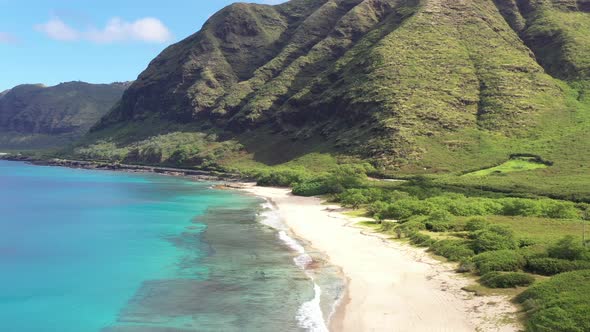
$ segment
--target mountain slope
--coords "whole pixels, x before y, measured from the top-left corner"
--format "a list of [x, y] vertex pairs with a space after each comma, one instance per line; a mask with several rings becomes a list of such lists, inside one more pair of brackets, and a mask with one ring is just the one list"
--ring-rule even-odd
[[[280, 5], [234, 4], [213, 15], [198, 33], [168, 48], [157, 57], [126, 92], [119, 103], [93, 130], [84, 143], [88, 146], [101, 139], [122, 147], [162, 133], [185, 131], [213, 134], [215, 142], [232, 140], [245, 146], [239, 156], [267, 164], [281, 163], [311, 152], [352, 155], [370, 159], [380, 166], [399, 172], [455, 172], [481, 168], [501, 162], [514, 153], [536, 154], [557, 162], [553, 169], [572, 173], [571, 165], [560, 165], [564, 144], [578, 151], [585, 149], [577, 142], [571, 143], [571, 135], [585, 135], [589, 126], [588, 111], [590, 27], [588, 0], [294, 0]], [[219, 163], [232, 164], [238, 157], [220, 156]], [[585, 151], [574, 158], [583, 165], [590, 157]]]
[[45, 87], [41, 85], [21, 85], [0, 94], [0, 147], [9, 148], [29, 148], [48, 147], [65, 143], [73, 140], [85, 134], [91, 126], [107, 113], [121, 96], [128, 84], [124, 83], [104, 84], [91, 84], [80, 82], [70, 82], [51, 87]]

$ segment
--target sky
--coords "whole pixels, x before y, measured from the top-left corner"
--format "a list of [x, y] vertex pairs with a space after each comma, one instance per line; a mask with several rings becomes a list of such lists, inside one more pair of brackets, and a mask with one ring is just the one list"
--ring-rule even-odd
[[[36, 0], [0, 0], [0, 92], [20, 84], [31, 83], [40, 83], [48, 86], [70, 81], [84, 81], [92, 83], [106, 83], [133, 80], [147, 67], [148, 63], [166, 47], [187, 37], [198, 31], [208, 18], [217, 11], [235, 1], [230, 0]], [[269, 4], [284, 2], [284, 0], [251, 0], [241, 2], [253, 2]]]

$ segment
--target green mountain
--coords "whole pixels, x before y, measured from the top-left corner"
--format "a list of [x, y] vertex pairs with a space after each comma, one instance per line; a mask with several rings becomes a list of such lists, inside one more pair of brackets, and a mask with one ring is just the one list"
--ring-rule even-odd
[[[590, 138], [590, 0], [293, 0], [278, 6], [236, 3], [213, 15], [200, 31], [163, 51], [128, 89], [114, 109], [97, 124], [74, 153], [82, 157], [153, 163], [173, 163], [193, 166], [244, 167], [279, 164], [303, 158], [310, 153], [323, 153], [333, 156], [351, 156], [371, 161], [387, 174], [441, 174], [440, 181], [482, 186], [480, 177], [459, 177], [462, 173], [499, 165], [515, 155], [530, 155], [553, 166], [485, 178], [490, 187], [514, 190], [531, 189], [553, 194], [555, 186], [565, 186], [564, 195], [579, 193], [590, 181], [590, 152], [586, 145]], [[549, 178], [533, 188], [531, 179]]]
[[58, 146], [69, 143], [85, 134], [99, 119], [107, 113], [121, 96], [129, 83], [97, 84], [90, 84], [82, 82], [70, 82], [51, 87], [46, 87], [42, 85], [21, 85], [9, 90], [0, 93], [0, 148], [20, 149], [25, 148], [44, 148]]

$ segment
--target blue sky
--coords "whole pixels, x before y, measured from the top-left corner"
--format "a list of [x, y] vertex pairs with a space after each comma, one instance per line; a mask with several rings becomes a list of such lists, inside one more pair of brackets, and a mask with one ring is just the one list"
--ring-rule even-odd
[[[100, 0], [0, 0], [0, 92], [22, 83], [41, 83], [49, 85], [76, 80], [98, 83], [133, 80], [148, 64], [158, 54], [167, 46], [196, 32], [213, 13], [235, 1], [229, 0]], [[280, 0], [254, 0], [249, 2], [268, 3], [272, 4], [284, 2]]]

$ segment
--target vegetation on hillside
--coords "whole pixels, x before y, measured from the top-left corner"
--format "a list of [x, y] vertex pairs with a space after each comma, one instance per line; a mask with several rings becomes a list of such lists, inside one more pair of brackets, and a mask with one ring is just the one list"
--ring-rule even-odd
[[[106, 141], [121, 150], [175, 132], [217, 137], [212, 146], [237, 144], [240, 148], [215, 158], [215, 167], [250, 173], [254, 168], [267, 170], [318, 153], [352, 157], [370, 162], [382, 176], [405, 177], [420, 174], [430, 175], [442, 186], [458, 186], [506, 192], [530, 193], [564, 199], [590, 202], [590, 155], [585, 142], [590, 140], [590, 98], [588, 5], [582, 0], [467, 0], [459, 3], [451, 0], [293, 0], [280, 5], [234, 4], [213, 15], [200, 32], [166, 49], [149, 65], [114, 108], [73, 151], [85, 151]], [[182, 166], [211, 168], [210, 159], [195, 154]], [[514, 155], [534, 155], [552, 164], [527, 163], [510, 159]]]
[[0, 148], [19, 149], [27, 149], [54, 148], [66, 146], [82, 136], [103, 116], [112, 108], [121, 96], [128, 83], [99, 84], [90, 84], [82, 82], [69, 82], [50, 87], [39, 85], [21, 85], [0, 94]]

